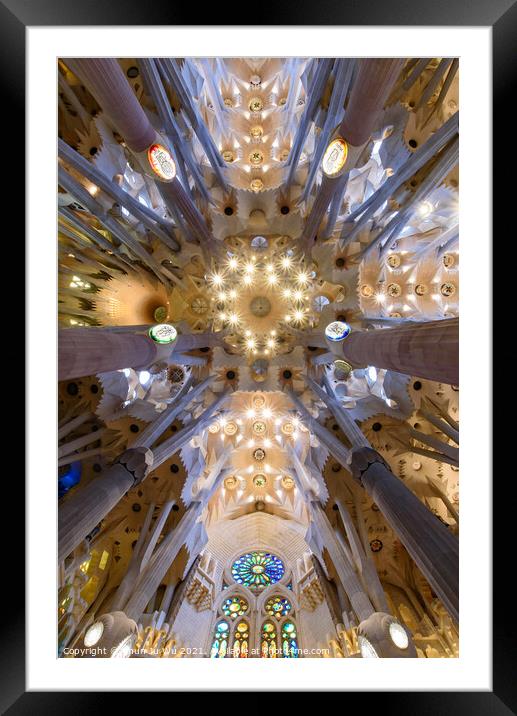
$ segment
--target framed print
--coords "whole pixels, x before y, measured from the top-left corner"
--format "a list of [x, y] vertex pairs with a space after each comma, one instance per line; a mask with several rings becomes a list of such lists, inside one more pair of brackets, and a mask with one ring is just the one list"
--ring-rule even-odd
[[[1, 6], [6, 107], [13, 118], [26, 114], [28, 413], [26, 516], [27, 554], [25, 627], [20, 589], [8, 615], [2, 710], [12, 714], [97, 706], [103, 691], [317, 691], [376, 692], [403, 713], [511, 713], [517, 708], [511, 628], [505, 619], [507, 590], [492, 593], [491, 376], [491, 235], [492, 97], [496, 123], [505, 113], [517, 14], [511, 3], [426, 5], [395, 3], [367, 9], [322, 3], [318, 8], [282, 6], [261, 25], [189, 24], [182, 11], [159, 4], [70, 5], [10, 2]], [[21, 166], [20, 144], [6, 141], [10, 215], [24, 216], [12, 206], [15, 170]], [[494, 513], [502, 524], [509, 500]]]

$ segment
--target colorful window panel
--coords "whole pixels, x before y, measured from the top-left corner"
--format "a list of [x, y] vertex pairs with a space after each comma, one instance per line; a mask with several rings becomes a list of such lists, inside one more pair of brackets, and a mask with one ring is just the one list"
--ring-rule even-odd
[[279, 620], [283, 617], [288, 616], [292, 608], [291, 603], [285, 598], [280, 596], [276, 596], [271, 598], [266, 602], [265, 609], [266, 612], [269, 616], [274, 617]]
[[210, 654], [210, 658], [225, 658], [227, 654], [228, 648], [229, 624], [225, 620], [221, 620], [216, 625], [214, 631], [214, 637]]
[[282, 656], [285, 658], [298, 658], [299, 654], [298, 653], [299, 649], [297, 639], [297, 634], [295, 624], [291, 621], [286, 621], [282, 626], [281, 634], [282, 652]]
[[285, 570], [283, 563], [278, 557], [269, 553], [257, 551], [242, 555], [232, 564], [232, 575], [236, 582], [249, 588], [255, 592], [259, 592], [268, 586], [277, 582], [283, 577]]
[[261, 658], [277, 658], [277, 632], [276, 625], [269, 621], [268, 621], [263, 624], [261, 638]]
[[248, 610], [249, 606], [245, 599], [235, 596], [229, 598], [225, 600], [222, 606], [222, 610], [226, 617], [228, 617], [234, 620], [238, 617], [243, 616], [247, 610]]
[[237, 625], [234, 633], [233, 654], [233, 658], [247, 658], [249, 649], [249, 628], [246, 621], [240, 621]]

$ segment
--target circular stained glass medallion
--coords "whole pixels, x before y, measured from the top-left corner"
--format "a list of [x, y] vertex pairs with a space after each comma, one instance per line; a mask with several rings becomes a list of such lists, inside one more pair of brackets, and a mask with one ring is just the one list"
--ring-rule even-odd
[[346, 323], [342, 321], [334, 321], [327, 325], [325, 332], [325, 336], [330, 340], [336, 342], [343, 340], [350, 334], [351, 330], [350, 326]]
[[149, 329], [149, 335], [152, 340], [158, 343], [163, 344], [168, 344], [173, 342], [177, 337], [177, 332], [173, 325], [163, 323], [165, 324], [158, 324]]
[[243, 555], [236, 560], [232, 566], [232, 575], [236, 582], [245, 586], [258, 593], [268, 586], [277, 582], [283, 577], [285, 570], [283, 563], [279, 558], [272, 554], [260, 551], [254, 551]]
[[338, 175], [344, 167], [345, 165], [348, 153], [348, 146], [345, 140], [340, 137], [338, 137], [330, 142], [324, 154], [322, 162], [322, 169], [325, 175], [329, 177], [334, 177]]
[[176, 166], [169, 151], [162, 144], [154, 143], [149, 148], [147, 152], [148, 161], [154, 173], [162, 180], [168, 182], [173, 180], [176, 174]]
[[237, 616], [243, 616], [248, 609], [248, 604], [245, 599], [235, 596], [236, 597], [231, 597], [225, 600], [222, 605], [222, 610], [225, 616], [229, 617], [233, 619], [237, 618]]
[[266, 613], [270, 616], [275, 617], [278, 621], [284, 616], [288, 615], [292, 608], [291, 603], [285, 598], [280, 596], [276, 596], [271, 598], [266, 602], [265, 609]]

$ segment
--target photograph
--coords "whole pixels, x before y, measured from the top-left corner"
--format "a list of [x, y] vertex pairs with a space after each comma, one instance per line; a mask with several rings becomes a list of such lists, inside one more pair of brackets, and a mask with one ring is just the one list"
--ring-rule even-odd
[[95, 56], [58, 55], [55, 64], [55, 96], [46, 99], [57, 111], [55, 213], [57, 352], [57, 549], [46, 569], [57, 573], [55, 648], [56, 659], [461, 659], [459, 571], [467, 558], [460, 550], [460, 244], [460, 216], [462, 61], [461, 56], [232, 56]]

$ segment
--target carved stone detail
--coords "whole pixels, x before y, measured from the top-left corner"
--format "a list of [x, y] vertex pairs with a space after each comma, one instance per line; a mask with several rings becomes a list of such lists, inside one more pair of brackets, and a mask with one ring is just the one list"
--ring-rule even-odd
[[383, 465], [387, 470], [391, 471], [391, 469], [385, 460], [377, 451], [370, 447], [360, 446], [352, 449], [350, 457], [350, 468], [353, 478], [360, 484], [362, 484], [362, 476], [369, 468], [373, 464], [377, 462]]
[[144, 446], [134, 448], [130, 448], [120, 455], [116, 462], [124, 466], [128, 472], [132, 473], [134, 480], [134, 486], [139, 485], [147, 476], [152, 469], [154, 458], [152, 451]]

